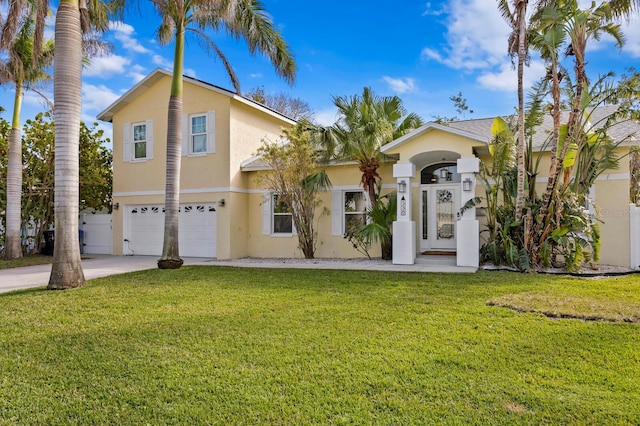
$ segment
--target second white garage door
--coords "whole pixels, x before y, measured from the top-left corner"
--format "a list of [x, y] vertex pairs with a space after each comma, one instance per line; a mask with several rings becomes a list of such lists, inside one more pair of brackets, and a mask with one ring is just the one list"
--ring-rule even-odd
[[[203, 204], [193, 203], [180, 205], [179, 222], [179, 235], [180, 257], [216, 257], [216, 210], [214, 204]], [[164, 205], [143, 205], [141, 206], [127, 206], [125, 210], [125, 227], [128, 231], [125, 236], [124, 249], [124, 254], [145, 255], [161, 255], [164, 235]]]

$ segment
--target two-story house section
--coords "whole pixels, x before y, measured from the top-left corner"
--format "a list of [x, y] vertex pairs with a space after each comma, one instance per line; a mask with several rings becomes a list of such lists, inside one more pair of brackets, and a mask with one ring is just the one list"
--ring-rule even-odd
[[[240, 171], [241, 162], [253, 156], [265, 137], [274, 140], [280, 137], [282, 127], [293, 125], [294, 121], [276, 112], [232, 92], [196, 79], [184, 77], [184, 100], [183, 132], [180, 196], [180, 252], [182, 256], [215, 257], [222, 259], [243, 257], [248, 255], [247, 243], [249, 230], [248, 177]], [[97, 118], [113, 124], [113, 253], [117, 255], [160, 255], [163, 241], [168, 101], [170, 96], [171, 72], [156, 69], [101, 113]]]

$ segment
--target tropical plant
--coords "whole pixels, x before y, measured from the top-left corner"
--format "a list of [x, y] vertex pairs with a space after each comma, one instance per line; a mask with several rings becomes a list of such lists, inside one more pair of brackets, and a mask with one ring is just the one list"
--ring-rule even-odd
[[290, 128], [283, 129], [283, 141], [272, 142], [265, 139], [257, 152], [263, 161], [269, 166], [270, 170], [259, 173], [257, 181], [264, 185], [278, 197], [278, 201], [284, 203], [291, 215], [298, 239], [298, 245], [305, 258], [310, 259], [314, 258], [317, 242], [317, 223], [320, 217], [315, 215], [316, 210], [321, 204], [319, 192], [330, 188], [331, 184], [325, 171], [318, 168], [319, 156], [317, 146], [313, 141], [315, 129], [307, 121], [303, 120]]
[[119, 5], [117, 0], [112, 3], [61, 0], [57, 7], [55, 29], [54, 86], [55, 156], [55, 227], [56, 231], [53, 262], [48, 289], [62, 289], [73, 288], [85, 285], [85, 280], [82, 268], [78, 238], [79, 184], [79, 143], [82, 94], [83, 33], [96, 32], [100, 33], [108, 30], [108, 17]]
[[406, 134], [422, 125], [424, 121], [416, 114], [407, 112], [398, 96], [381, 97], [374, 94], [371, 88], [365, 87], [362, 94], [348, 97], [334, 97], [333, 101], [338, 110], [338, 120], [334, 125], [325, 129], [323, 141], [327, 157], [340, 161], [356, 161], [359, 165], [359, 169], [362, 173], [361, 183], [365, 192], [368, 196], [368, 202], [370, 206], [375, 205], [378, 197], [377, 189], [381, 178], [377, 170], [386, 157], [379, 151], [383, 145]]
[[183, 263], [179, 255], [179, 229], [178, 225], [180, 172], [182, 135], [184, 44], [187, 31], [193, 31], [209, 52], [220, 58], [238, 94], [241, 94], [238, 80], [227, 58], [213, 39], [206, 34], [207, 30], [219, 31], [223, 30], [236, 39], [245, 39], [252, 54], [259, 52], [268, 58], [279, 75], [290, 82], [294, 81], [296, 66], [289, 48], [258, 0], [151, 0], [162, 19], [158, 32], [159, 41], [165, 45], [171, 42], [175, 43], [172, 82], [168, 110], [166, 157], [165, 222], [162, 255], [158, 262], [158, 268], [169, 269], [179, 268]]
[[[83, 286], [85, 281], [81, 263], [78, 237], [78, 210], [79, 204], [78, 165], [79, 161], [78, 152], [82, 93], [81, 88], [81, 75], [83, 60], [83, 34], [98, 34], [108, 29], [109, 16], [120, 10], [123, 2], [118, 0], [108, 2], [92, 1], [61, 0], [57, 6], [55, 27], [54, 80], [55, 127], [56, 153], [55, 206], [56, 240], [53, 262], [48, 289], [65, 289]], [[17, 0], [8, 2], [9, 6], [0, 37], [0, 49], [6, 49], [13, 44], [21, 22], [27, 16], [32, 16], [29, 10], [35, 10], [35, 30], [33, 40], [33, 57], [38, 58], [42, 47], [45, 19], [49, 11], [48, 1], [32, 1]]]
[[30, 15], [26, 16], [13, 42], [9, 47], [6, 62], [0, 62], [0, 84], [12, 83], [15, 89], [13, 114], [9, 144], [9, 157], [6, 181], [6, 220], [4, 254], [5, 259], [14, 259], [22, 257], [21, 240], [21, 218], [22, 174], [22, 149], [20, 125], [20, 115], [22, 103], [23, 92], [32, 88], [35, 84], [52, 78], [45, 70], [53, 62], [53, 40], [48, 40], [39, 51], [39, 55], [35, 58], [33, 46], [35, 31], [35, 10], [30, 10]]
[[[22, 236], [21, 241], [23, 252], [39, 252], [43, 233], [54, 226], [54, 171], [55, 167], [54, 152], [54, 124], [51, 119], [51, 112], [37, 114], [35, 118], [26, 120], [23, 129], [22, 145], [23, 185], [21, 189], [24, 196], [21, 212], [21, 220], [20, 227]], [[112, 152], [103, 145], [110, 141], [104, 138], [104, 132], [98, 128], [95, 122], [90, 128], [81, 122], [79, 144], [80, 164], [79, 189], [82, 208], [97, 211], [110, 209], [112, 186]], [[7, 166], [6, 150], [3, 148], [9, 138], [2, 138], [2, 129], [9, 124], [0, 119], [0, 176], [4, 177]], [[0, 203], [0, 211], [4, 209], [4, 197]]]
[[383, 260], [391, 260], [393, 243], [392, 240], [392, 227], [397, 215], [397, 192], [391, 192], [379, 198], [374, 205], [367, 209], [367, 223], [355, 231], [358, 239], [362, 241], [368, 246], [375, 242], [379, 242], [381, 246], [381, 256]]
[[517, 192], [515, 210], [515, 221], [521, 221], [523, 209], [525, 202], [525, 136], [524, 85], [523, 78], [524, 68], [529, 62], [529, 54], [527, 24], [527, 19], [526, 19], [528, 0], [513, 0], [513, 9], [510, 8], [508, 0], [498, 0], [498, 7], [500, 11], [512, 30], [508, 40], [508, 52], [511, 58], [517, 57], [518, 106], [517, 111], [518, 116], [517, 121], [517, 142], [516, 146], [517, 158]]

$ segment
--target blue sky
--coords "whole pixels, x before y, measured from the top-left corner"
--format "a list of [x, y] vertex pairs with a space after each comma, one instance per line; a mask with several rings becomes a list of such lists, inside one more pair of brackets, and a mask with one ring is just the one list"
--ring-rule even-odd
[[[427, 121], [438, 115], [452, 116], [456, 113], [449, 96], [462, 92], [474, 113], [466, 118], [480, 118], [513, 112], [517, 100], [515, 72], [506, 53], [506, 41], [509, 29], [497, 10], [495, 0], [455, 0], [430, 2], [409, 0], [394, 2], [375, 0], [335, 0], [296, 2], [289, 0], [263, 0], [266, 8], [294, 52], [299, 67], [295, 85], [291, 86], [277, 77], [268, 61], [259, 56], [251, 57], [243, 43], [228, 39], [225, 34], [212, 35], [235, 67], [243, 92], [260, 85], [268, 92], [284, 92], [307, 101], [317, 113], [316, 118], [324, 124], [330, 124], [335, 118], [332, 97], [361, 93], [364, 86], [371, 86], [378, 95], [399, 95], [408, 110], [419, 114]], [[140, 14], [127, 13], [124, 23], [114, 23], [106, 37], [116, 48], [111, 56], [94, 59], [83, 73], [83, 118], [87, 123], [156, 67], [172, 70], [173, 46], [159, 46], [155, 34], [159, 21], [148, 2], [143, 2]], [[620, 73], [630, 66], [637, 66], [640, 58], [640, 20], [636, 16], [632, 22], [623, 23], [628, 42], [621, 51], [615, 48], [612, 41], [607, 39], [591, 44], [587, 59], [592, 77], [610, 70]], [[228, 89], [232, 87], [221, 61], [208, 57], [193, 38], [186, 45], [185, 74]], [[44, 108], [35, 95], [27, 95], [23, 112], [23, 121]], [[544, 74], [544, 65], [534, 58], [525, 78], [528, 85]], [[0, 90], [6, 118], [10, 117], [13, 91]], [[101, 124], [110, 136], [110, 124]], [[570, 57], [564, 63], [570, 67]]]

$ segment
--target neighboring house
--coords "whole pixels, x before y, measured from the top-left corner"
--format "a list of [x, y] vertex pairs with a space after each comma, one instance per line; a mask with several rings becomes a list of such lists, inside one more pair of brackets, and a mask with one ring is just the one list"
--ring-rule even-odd
[[[180, 256], [199, 256], [226, 259], [248, 257], [301, 257], [290, 215], [279, 204], [275, 195], [257, 185], [257, 173], [264, 169], [264, 163], [254, 156], [265, 137], [273, 141], [280, 138], [282, 127], [292, 125], [292, 120], [257, 103], [221, 88], [184, 76], [183, 158], [181, 175]], [[478, 266], [481, 224], [474, 208], [459, 215], [460, 207], [476, 194], [476, 177], [480, 160], [490, 159], [488, 144], [492, 119], [452, 122], [447, 125], [430, 123], [384, 146], [382, 151], [398, 161], [382, 164], [383, 193], [399, 189], [398, 220], [394, 225], [394, 263], [409, 264], [422, 252], [456, 252], [459, 266]], [[162, 250], [167, 108], [172, 74], [162, 70], [155, 70], [97, 117], [113, 124], [114, 167], [113, 254], [160, 255]], [[361, 173], [353, 162], [326, 168], [334, 188], [320, 195], [329, 213], [318, 218], [318, 242], [316, 258], [350, 258], [361, 256], [343, 236], [347, 226], [364, 220], [366, 201], [360, 183]], [[621, 169], [602, 175], [591, 192], [605, 222], [602, 226], [602, 263], [629, 266], [630, 232], [628, 197], [629, 171], [623, 160]], [[540, 146], [545, 133], [544, 128], [539, 131], [536, 143]], [[630, 144], [626, 142], [619, 150], [627, 152]], [[620, 129], [626, 137], [634, 129]], [[370, 253], [379, 256], [379, 249], [374, 247]], [[549, 169], [543, 162], [540, 171]], [[537, 179], [542, 186], [545, 177]]]

